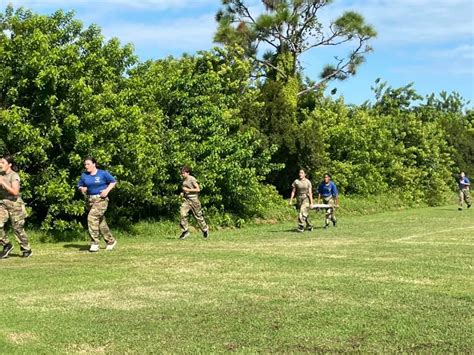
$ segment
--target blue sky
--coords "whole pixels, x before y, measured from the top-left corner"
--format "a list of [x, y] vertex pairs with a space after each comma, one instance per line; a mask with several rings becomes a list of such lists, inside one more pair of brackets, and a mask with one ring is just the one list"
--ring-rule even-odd
[[[346, 10], [354, 10], [362, 14], [377, 31], [379, 36], [371, 42], [374, 50], [356, 76], [343, 83], [333, 83], [330, 88], [338, 87], [338, 95], [342, 94], [347, 102], [357, 104], [374, 98], [370, 88], [378, 76], [395, 87], [414, 82], [416, 90], [422, 94], [457, 91], [474, 106], [474, 6], [472, 0], [335, 0], [332, 4], [321, 10], [322, 21], [330, 21]], [[214, 17], [221, 0], [19, 0], [0, 0], [1, 12], [9, 2], [16, 7], [23, 6], [44, 14], [49, 14], [60, 8], [77, 12], [75, 16], [86, 24], [97, 23], [107, 38], [117, 37], [124, 43], [132, 42], [141, 60], [162, 58], [168, 55], [179, 56], [185, 52], [189, 53], [213, 47], [212, 39], [216, 26]], [[316, 79], [322, 67], [333, 55], [330, 51], [317, 49], [304, 56], [303, 61], [306, 75]], [[257, 11], [261, 11], [258, 0], [246, 0]]]

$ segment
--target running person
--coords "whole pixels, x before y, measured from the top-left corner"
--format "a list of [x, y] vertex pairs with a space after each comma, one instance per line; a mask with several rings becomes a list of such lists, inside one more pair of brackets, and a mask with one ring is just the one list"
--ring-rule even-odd
[[13, 169], [13, 158], [9, 155], [5, 155], [0, 161], [0, 244], [4, 248], [0, 258], [7, 258], [10, 253], [14, 248], [7, 236], [4, 228], [6, 223], [10, 220], [14, 234], [22, 252], [22, 257], [30, 257], [32, 253], [24, 228], [25, 220], [27, 216], [24, 202], [21, 198], [20, 193], [20, 177]]
[[311, 223], [309, 218], [309, 214], [310, 208], [313, 203], [312, 185], [310, 180], [306, 178], [305, 170], [300, 169], [299, 174], [299, 179], [295, 179], [291, 186], [292, 186], [292, 190], [290, 198], [290, 205], [291, 205], [295, 196], [297, 197], [298, 221], [298, 232], [304, 232], [306, 227], [309, 231], [313, 231], [313, 227]]
[[209, 229], [203, 216], [201, 204], [198, 197], [199, 197], [200, 187], [195, 177], [191, 175], [191, 171], [189, 167], [185, 166], [181, 169], [181, 175], [183, 179], [182, 186], [182, 191], [181, 195], [184, 199], [180, 209], [180, 225], [182, 233], [179, 239], [186, 239], [190, 234], [188, 228], [188, 216], [191, 211], [198, 223], [203, 235], [203, 237], [207, 239], [209, 235]]
[[329, 223], [331, 220], [335, 228], [337, 221], [335, 215], [335, 207], [339, 205], [339, 200], [338, 191], [336, 186], [331, 180], [331, 175], [327, 173], [324, 176], [324, 180], [319, 184], [318, 189], [318, 205], [322, 199], [323, 203], [332, 206], [326, 209], [325, 219], [325, 223], [324, 228], [329, 228]]
[[78, 189], [87, 196], [89, 206], [88, 221], [88, 229], [91, 241], [89, 252], [95, 252], [99, 251], [99, 236], [102, 235], [106, 243], [106, 250], [110, 251], [116, 246], [117, 242], [112, 235], [106, 222], [105, 215], [108, 205], [108, 194], [116, 186], [116, 180], [108, 171], [98, 169], [96, 160], [91, 157], [84, 158], [84, 166], [86, 171], [82, 174], [78, 183]]
[[460, 172], [459, 183], [459, 203], [460, 205], [458, 209], [461, 210], [463, 209], [463, 203], [466, 202], [467, 206], [467, 208], [471, 208], [472, 202], [470, 195], [470, 180], [466, 177], [464, 172]]

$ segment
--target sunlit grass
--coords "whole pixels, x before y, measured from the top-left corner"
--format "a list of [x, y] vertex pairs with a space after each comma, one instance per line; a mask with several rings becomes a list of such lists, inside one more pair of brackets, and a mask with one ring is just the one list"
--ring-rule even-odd
[[[0, 353], [103, 353], [264, 352], [416, 351], [429, 352], [472, 352], [472, 328], [474, 211], [459, 212], [453, 206], [400, 211], [367, 216], [341, 218], [337, 228], [317, 229], [311, 233], [296, 234], [292, 224], [278, 224], [215, 232], [205, 241], [196, 231], [189, 240], [177, 241], [178, 229], [164, 233], [162, 228], [144, 223], [138, 226], [139, 236], [128, 237], [118, 232], [119, 246], [112, 252], [87, 253], [87, 243], [34, 244], [34, 256], [26, 260], [14, 256], [1, 262], [2, 278], [0, 285]], [[322, 215], [314, 215], [314, 220], [322, 222]]]

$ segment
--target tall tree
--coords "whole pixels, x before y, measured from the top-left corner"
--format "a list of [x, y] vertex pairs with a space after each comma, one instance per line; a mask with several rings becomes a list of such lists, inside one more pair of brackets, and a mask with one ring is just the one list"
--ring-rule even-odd
[[[260, 88], [260, 100], [263, 104], [261, 111], [254, 113], [248, 124], [256, 126], [269, 141], [279, 147], [273, 158], [274, 163], [284, 163], [283, 171], [273, 172], [267, 180], [276, 186], [281, 193], [286, 193], [293, 177], [301, 166], [314, 174], [323, 164], [318, 168], [308, 162], [316, 159], [306, 157], [308, 137], [317, 134], [312, 140], [320, 140], [321, 124], [312, 123], [306, 105], [310, 101], [321, 100], [321, 94], [329, 80], [343, 80], [355, 74], [358, 67], [364, 60], [364, 56], [372, 50], [368, 43], [376, 34], [375, 30], [367, 24], [360, 14], [349, 11], [327, 24], [320, 15], [323, 9], [333, 2], [328, 0], [261, 0], [261, 5], [259, 9], [244, 0], [222, 0], [222, 7], [217, 14], [218, 28], [215, 35], [215, 41], [223, 44], [242, 47], [246, 56], [251, 59], [253, 66], [252, 74]], [[337, 53], [348, 49], [346, 56], [335, 56], [333, 61], [324, 67], [318, 80], [302, 80], [304, 68], [301, 63], [301, 55], [319, 48], [337, 48]], [[315, 156], [323, 157], [322, 145], [316, 142]]]
[[[345, 57], [335, 56], [333, 63], [328, 63], [322, 70], [320, 80], [313, 82], [297, 92], [298, 95], [315, 90], [330, 80], [336, 79], [343, 80], [355, 74], [358, 66], [364, 62], [364, 55], [372, 50], [368, 43], [376, 34], [372, 26], [368, 25], [360, 14], [352, 11], [345, 12], [338, 18], [325, 25], [320, 17], [320, 11], [333, 2], [329, 0], [261, 0], [264, 11], [259, 14], [243, 0], [222, 0], [223, 7], [218, 12], [216, 18], [219, 24], [215, 37], [215, 41], [226, 44], [238, 44], [246, 50], [246, 54], [254, 60], [256, 77], [264, 76], [273, 79], [279, 78], [288, 81], [301, 73], [302, 67], [300, 60], [301, 55], [316, 48], [343, 46], [351, 48]], [[267, 50], [263, 54], [259, 53], [263, 49]]]

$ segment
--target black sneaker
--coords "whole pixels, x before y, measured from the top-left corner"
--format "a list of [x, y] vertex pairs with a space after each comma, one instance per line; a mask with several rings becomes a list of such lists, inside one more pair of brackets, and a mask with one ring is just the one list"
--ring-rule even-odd
[[329, 223], [326, 223], [323, 228], [326, 229], [330, 228], [329, 227]]
[[462, 207], [459, 207], [458, 210], [461, 211], [462, 211]]
[[314, 231], [313, 230], [313, 226], [310, 226], [306, 229], [310, 232]]
[[5, 244], [3, 248], [3, 252], [1, 256], [1, 258], [8, 258], [8, 256], [10, 253], [14, 248], [14, 246], [10, 243], [6, 244]]
[[22, 256], [23, 258], [27, 258], [31, 256], [32, 255], [32, 251], [30, 250], [25, 250], [24, 252], [23, 250]]
[[297, 232], [302, 233], [304, 232], [304, 228], [300, 227], [298, 227]]
[[336, 227], [337, 221], [335, 220], [332, 221], [334, 227]]
[[471, 208], [472, 204], [470, 204], [468, 205], [467, 206], [468, 209]]
[[179, 238], [179, 239], [183, 240], [187, 238], [190, 234], [189, 231], [185, 230], [187, 231], [183, 231]]
[[203, 235], [204, 239], [207, 239], [209, 236], [209, 231], [207, 228], [204, 232], [203, 230]]

